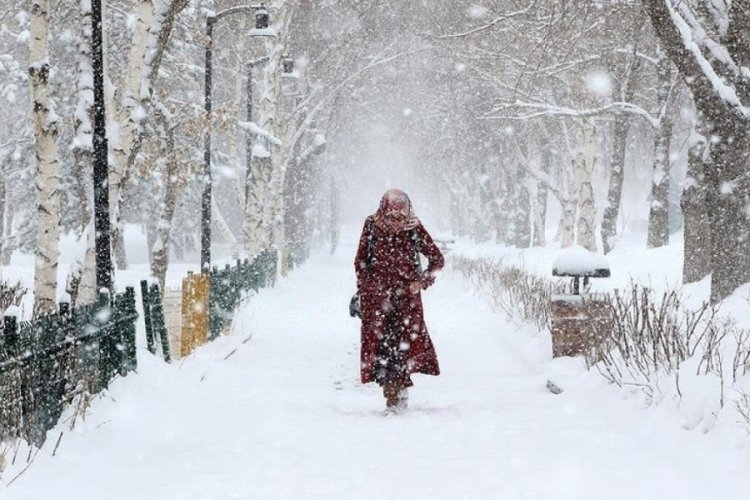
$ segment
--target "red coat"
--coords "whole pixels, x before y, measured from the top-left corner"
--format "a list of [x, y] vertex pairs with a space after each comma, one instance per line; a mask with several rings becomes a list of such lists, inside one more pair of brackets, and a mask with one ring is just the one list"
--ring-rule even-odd
[[[440, 371], [435, 350], [425, 325], [420, 290], [412, 295], [409, 291], [409, 284], [421, 278], [414, 259], [415, 243], [413, 235], [416, 230], [420, 252], [427, 257], [429, 264], [425, 272], [431, 273], [442, 268], [444, 264], [444, 257], [420, 222], [414, 230], [403, 230], [393, 234], [382, 231], [370, 215], [365, 223], [360, 239], [355, 261], [355, 268], [360, 296], [362, 320], [361, 333], [361, 383], [373, 382], [373, 367], [379, 348], [378, 340], [382, 335], [386, 317], [394, 318], [404, 325], [401, 334], [401, 344], [408, 347], [406, 354], [408, 374], [415, 373], [438, 375]], [[372, 250], [368, 250], [369, 230], [372, 226], [375, 232]], [[367, 263], [371, 251], [369, 271]]]

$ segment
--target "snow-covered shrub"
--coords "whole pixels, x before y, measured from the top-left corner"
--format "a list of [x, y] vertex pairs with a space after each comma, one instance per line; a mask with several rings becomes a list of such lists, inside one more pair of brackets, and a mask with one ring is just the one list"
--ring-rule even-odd
[[477, 288], [485, 291], [489, 294], [493, 308], [501, 310], [514, 319], [532, 323], [542, 330], [549, 328], [551, 316], [551, 295], [564, 292], [564, 286], [515, 266], [504, 266], [501, 259], [472, 259], [458, 256], [451, 258], [452, 267], [466, 278]]
[[750, 435], [750, 394], [746, 393], [742, 393], [736, 401], [736, 406], [741, 418], [740, 423]]
[[678, 372], [685, 361], [698, 355], [700, 360], [696, 369], [700, 373], [706, 374], [720, 371], [719, 346], [728, 332], [727, 326], [719, 324], [715, 319], [716, 309], [704, 303], [698, 310], [683, 309], [678, 292], [672, 291], [666, 292], [658, 299], [651, 289], [634, 285], [625, 292], [617, 292], [604, 296], [611, 308], [613, 328], [610, 335], [600, 347], [597, 368], [609, 381], [618, 385], [642, 387], [649, 396], [653, 397], [661, 374], [670, 374]]
[[[588, 366], [596, 369], [610, 382], [621, 387], [636, 388], [645, 394], [649, 402], [658, 402], [668, 399], [677, 402], [685, 416], [685, 428], [692, 428], [702, 424], [705, 431], [711, 428], [732, 394], [740, 394], [733, 398], [742, 424], [750, 430], [750, 331], [739, 328], [731, 321], [718, 315], [718, 307], [705, 303], [698, 307], [685, 307], [678, 291], [671, 290], [658, 295], [650, 288], [632, 284], [627, 290], [597, 295], [596, 300], [606, 303], [611, 312], [612, 324], [611, 332], [597, 348], [586, 356]], [[550, 328], [552, 295], [566, 292], [564, 286], [515, 266], [504, 266], [502, 260], [451, 256], [452, 269], [463, 275], [474, 287], [488, 295], [491, 305], [512, 318], [532, 323], [542, 331]]]
[[28, 290], [19, 283], [21, 282], [11, 285], [4, 281], [0, 283], [0, 313], [2, 313], [10, 306], [18, 306], [27, 291]]

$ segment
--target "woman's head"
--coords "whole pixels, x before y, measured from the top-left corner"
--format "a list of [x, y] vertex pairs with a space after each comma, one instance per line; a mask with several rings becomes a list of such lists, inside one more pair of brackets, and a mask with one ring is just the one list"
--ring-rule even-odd
[[396, 231], [413, 228], [418, 222], [414, 215], [410, 199], [406, 193], [399, 189], [394, 188], [389, 190], [382, 196], [379, 207], [378, 213], [381, 218], [383, 223], [391, 230]]

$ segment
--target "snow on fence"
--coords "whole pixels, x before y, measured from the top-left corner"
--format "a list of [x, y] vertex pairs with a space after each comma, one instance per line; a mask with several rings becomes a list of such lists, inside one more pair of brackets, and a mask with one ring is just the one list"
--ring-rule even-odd
[[78, 397], [84, 399], [105, 390], [116, 375], [123, 376], [136, 368], [135, 325], [138, 316], [135, 306], [135, 294], [133, 288], [127, 288], [125, 292], [110, 298], [109, 294], [101, 294], [97, 303], [71, 309], [67, 303], [60, 303], [58, 313], [36, 317], [29, 322], [19, 320], [14, 308], [8, 308], [5, 313], [0, 341], [0, 442], [21, 438], [38, 447], [46, 441], [47, 431], [55, 426], [64, 409]]

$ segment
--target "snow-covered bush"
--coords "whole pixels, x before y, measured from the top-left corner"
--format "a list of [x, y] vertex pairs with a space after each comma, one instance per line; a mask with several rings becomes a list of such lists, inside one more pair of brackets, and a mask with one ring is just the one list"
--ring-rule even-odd
[[511, 318], [532, 323], [541, 330], [548, 329], [551, 318], [551, 298], [553, 294], [563, 293], [565, 289], [563, 285], [528, 272], [521, 268], [514, 266], [504, 266], [501, 259], [473, 259], [462, 257], [451, 257], [452, 268], [460, 273], [478, 289], [485, 291], [489, 294], [492, 307], [503, 311]]
[[0, 283], [0, 313], [3, 313], [9, 306], [18, 306], [27, 291], [28, 290], [19, 283], [11, 285], [4, 281]]
[[[659, 296], [650, 288], [632, 284], [627, 290], [597, 295], [596, 300], [605, 302], [611, 312], [612, 326], [610, 334], [586, 358], [589, 367], [597, 369], [608, 381], [621, 387], [636, 388], [645, 394], [649, 403], [670, 400], [677, 402], [686, 415], [686, 427], [691, 428], [703, 423], [704, 430], [710, 429], [729, 398], [733, 399], [742, 424], [750, 430], [750, 331], [738, 327], [731, 321], [718, 315], [718, 307], [705, 303], [698, 307], [688, 307], [683, 304], [679, 291], [669, 290]], [[514, 266], [504, 266], [502, 260], [484, 258], [480, 259], [453, 256], [450, 261], [453, 269], [457, 271], [479, 290], [487, 294], [492, 305], [512, 318], [532, 323], [541, 330], [548, 330], [550, 325], [552, 295], [567, 291], [563, 285]]]

